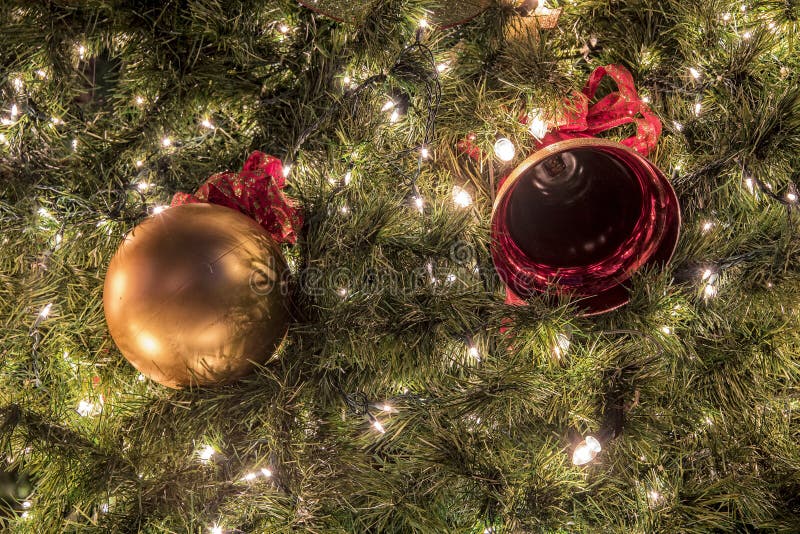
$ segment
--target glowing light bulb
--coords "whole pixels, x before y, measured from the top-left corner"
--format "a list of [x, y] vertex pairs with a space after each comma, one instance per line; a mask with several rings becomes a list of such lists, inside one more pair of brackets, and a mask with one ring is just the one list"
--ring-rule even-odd
[[690, 75], [696, 80], [697, 80], [701, 77], [701, 73], [698, 69], [694, 67], [690, 67], [689, 70]]
[[140, 106], [144, 104], [144, 98], [141, 96], [137, 96], [136, 95], [135, 100], [136, 105]]
[[547, 133], [548, 128], [545, 120], [543, 119], [541, 110], [536, 109], [531, 111], [528, 116], [530, 133], [537, 139], [543, 138]]
[[420, 156], [424, 159], [426, 159], [430, 157], [430, 152], [428, 148], [426, 147], [422, 147], [420, 151]]
[[102, 402], [95, 403], [84, 399], [80, 401], [76, 409], [77, 412], [80, 416], [85, 417], [98, 416], [102, 411]]
[[86, 49], [84, 45], [79, 45], [78, 50], [79, 57], [82, 59], [84, 58], [86, 51]]
[[723, 13], [721, 19], [726, 22], [730, 21], [731, 17], [731, 14], [729, 13]]
[[515, 147], [512, 141], [504, 137], [501, 137], [495, 142], [494, 146], [494, 150], [496, 157], [502, 161], [506, 162], [510, 161], [514, 158], [515, 154]]
[[289, 26], [285, 24], [281, 24], [279, 27], [279, 31], [284, 34], [288, 33], [289, 31]]
[[10, 116], [13, 118], [17, 117], [19, 113], [19, 110], [17, 104], [12, 104], [12, 105], [10, 109]]
[[713, 284], [706, 284], [704, 288], [704, 295], [706, 299], [709, 299], [714, 297], [717, 295], [718, 291], [717, 287]]
[[459, 186], [454, 186], [453, 188], [452, 195], [453, 201], [456, 206], [463, 208], [469, 207], [473, 201], [471, 196], [469, 192]]
[[744, 40], [748, 40], [752, 37], [752, 33], [750, 31], [746, 31], [742, 36], [742, 37]]
[[172, 141], [171, 138], [167, 137], [163, 137], [161, 141], [162, 146], [166, 148], [166, 147], [170, 147], [172, 145]]
[[137, 183], [137, 189], [141, 192], [146, 192], [150, 187], [150, 186], [149, 182], [144, 181]]
[[480, 352], [478, 348], [473, 345], [468, 348], [468, 354], [469, 356], [477, 361], [480, 361]]
[[572, 460], [574, 465], [584, 465], [592, 461], [602, 449], [600, 442], [591, 435], [587, 435], [585, 439], [576, 447], [573, 453]]
[[556, 337], [556, 341], [553, 347], [553, 352], [556, 357], [559, 358], [565, 354], [566, 354], [569, 349], [570, 345], [570, 341], [568, 336], [563, 333], [559, 333]]
[[223, 534], [223, 530], [221, 526], [215, 525], [211, 527], [209, 527], [210, 534]]
[[348, 290], [345, 288], [339, 288], [337, 291], [338, 295], [342, 298], [345, 298], [348, 294]]
[[22, 78], [18, 77], [15, 77], [12, 83], [16, 90], [21, 90], [23, 86], [23, 82]]
[[22, 502], [22, 507], [25, 509], [29, 509], [33, 506], [32, 505], [31, 501], [27, 500]]
[[425, 18], [421, 18], [418, 24], [419, 28], [424, 28], [422, 29], [429, 27], [429, 24]]
[[395, 103], [393, 100], [389, 99], [384, 104], [381, 109], [381, 111], [385, 112], [395, 107]]
[[381, 433], [385, 433], [385, 429], [381, 423], [376, 419], [374, 419], [372, 425], [377, 431]]
[[663, 326], [662, 325], [661, 330], [665, 335], [669, 335], [672, 333], [672, 329], [668, 326]]
[[152, 208], [152, 213], [153, 215], [157, 215], [168, 209], [168, 206], [163, 205], [159, 205]]
[[46, 319], [49, 315], [51, 311], [53, 305], [52, 303], [48, 303], [41, 309], [39, 313], [39, 317], [42, 319]]
[[699, 116], [701, 112], [702, 108], [702, 104], [699, 102], [697, 102], [694, 106], [694, 112], [696, 116]]
[[207, 462], [213, 457], [216, 452], [213, 446], [206, 444], [197, 451], [197, 455], [199, 459], [203, 462]]
[[47, 77], [47, 71], [43, 69], [39, 69], [35, 71], [35, 72], [38, 77], [42, 79], [46, 79]]
[[420, 196], [415, 196], [413, 199], [414, 204], [417, 209], [421, 212], [423, 211], [424, 207], [424, 199]]
[[214, 128], [214, 124], [207, 118], [204, 118], [201, 122], [201, 126], [208, 129], [212, 129]]
[[680, 132], [683, 130], [683, 126], [680, 122], [676, 121], [673, 121], [673, 125], [675, 129], [679, 132]]
[[399, 120], [400, 116], [400, 114], [397, 110], [393, 110], [391, 115], [390, 116], [390, 121], [391, 123], [395, 123]]
[[745, 183], [746, 187], [751, 194], [754, 193], [754, 181], [753, 179], [749, 177], [745, 179]]
[[273, 473], [269, 469], [265, 468], [263, 468], [262, 467], [261, 472], [263, 476], [268, 478], [272, 476]]
[[798, 198], [797, 194], [793, 192], [790, 192], [786, 194], [786, 199], [790, 202], [795, 202], [799, 199]]
[[650, 103], [651, 101], [651, 100], [650, 96], [646, 95], [641, 97], [642, 102], [646, 103]]
[[349, 170], [345, 173], [343, 181], [344, 185], [349, 185], [352, 179], [352, 171]]
[[439, 73], [443, 73], [444, 72], [449, 68], [449, 64], [447, 62], [443, 62], [438, 64], [437, 64], [436, 68]]
[[137, 168], [141, 168], [143, 166], [144, 162], [141, 160], [137, 160], [136, 162], [135, 160], [135, 165]]
[[652, 489], [647, 492], [647, 498], [651, 505], [655, 505], [656, 504], [662, 499], [662, 495], [657, 491], [653, 489]]
[[382, 405], [378, 407], [383, 411], [388, 412], [386, 413], [391, 413], [395, 411], [393, 407], [387, 403], [385, 403]]
[[285, 179], [286, 178], [287, 178], [291, 172], [292, 168], [292, 164], [287, 164], [283, 166], [282, 173]]
[[250, 481], [254, 480], [257, 476], [257, 474], [252, 472], [251, 473], [247, 473], [243, 478], [243, 480], [248, 481]]

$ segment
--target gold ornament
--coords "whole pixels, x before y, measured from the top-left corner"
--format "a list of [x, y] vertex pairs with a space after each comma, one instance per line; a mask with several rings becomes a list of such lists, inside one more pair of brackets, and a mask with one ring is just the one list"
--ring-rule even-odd
[[278, 245], [266, 231], [252, 219], [230, 208], [196, 202], [170, 208], [145, 220], [126, 236], [110, 263], [104, 285], [104, 309], [110, 333], [122, 353], [135, 368], [155, 381], [173, 388], [231, 383], [249, 373], [255, 364], [269, 359], [285, 337], [289, 319], [286, 291], [287, 266]]

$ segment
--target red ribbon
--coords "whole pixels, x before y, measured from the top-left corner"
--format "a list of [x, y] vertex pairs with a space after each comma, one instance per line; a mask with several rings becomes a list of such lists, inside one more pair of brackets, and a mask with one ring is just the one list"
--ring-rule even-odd
[[255, 220], [279, 243], [295, 243], [304, 218], [293, 200], [284, 195], [285, 180], [282, 162], [277, 158], [255, 150], [247, 159], [240, 173], [225, 172], [213, 175], [192, 194], [179, 192], [174, 195], [171, 205], [176, 206], [184, 204], [205, 202], [235, 209]]
[[[615, 127], [634, 122], [636, 126], [636, 134], [620, 142], [646, 156], [656, 147], [662, 128], [660, 121], [638, 94], [631, 73], [622, 65], [608, 65], [599, 67], [592, 72], [582, 92], [573, 94], [573, 98], [568, 100], [565, 118], [554, 131], [543, 138], [539, 144], [539, 148], [561, 140], [578, 137], [590, 137]], [[612, 78], [618, 86], [618, 90], [609, 94], [590, 106], [589, 102], [593, 99], [602, 80], [606, 76]]]

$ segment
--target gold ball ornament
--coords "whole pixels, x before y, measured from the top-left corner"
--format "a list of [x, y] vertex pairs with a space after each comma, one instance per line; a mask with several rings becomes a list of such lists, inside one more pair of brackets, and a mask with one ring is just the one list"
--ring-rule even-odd
[[144, 375], [166, 386], [177, 388], [231, 383], [251, 372], [255, 364], [268, 361], [285, 337], [290, 316], [286, 288], [287, 266], [278, 244], [257, 222], [233, 209], [205, 203], [195, 203], [172, 207], [145, 220], [128, 234], [110, 262], [104, 285], [104, 309], [110, 333], [125, 358]]

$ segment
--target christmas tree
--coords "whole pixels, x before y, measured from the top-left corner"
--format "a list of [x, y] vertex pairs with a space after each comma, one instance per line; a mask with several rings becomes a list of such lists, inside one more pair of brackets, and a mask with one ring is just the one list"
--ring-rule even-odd
[[[799, 2], [792, 1], [569, 0], [560, 2], [392, 0], [351, 1], [221, 0], [5, 0], [0, 7], [0, 322], [0, 446], [5, 459], [0, 524], [11, 532], [465, 532], [800, 532], [800, 361], [797, 169], [800, 165]], [[214, 173], [239, 170], [254, 149], [282, 159], [286, 194], [295, 199], [305, 219], [294, 246], [285, 246], [293, 318], [276, 355], [233, 385], [170, 389], [151, 380], [128, 363], [109, 334], [103, 307], [103, 281], [111, 258], [133, 226], [159, 216], [177, 192], [193, 192]], [[531, 294], [523, 305], [510, 305], [491, 258], [491, 219], [499, 183], [528, 156], [593, 70], [619, 64], [631, 73], [639, 95], [664, 126], [650, 160], [669, 177], [682, 209], [681, 237], [670, 263], [639, 268], [630, 279], [630, 303], [609, 313], [588, 317], [574, 300]], [[616, 141], [631, 136], [630, 125], [599, 135]], [[604, 81], [597, 96], [617, 90]]]

